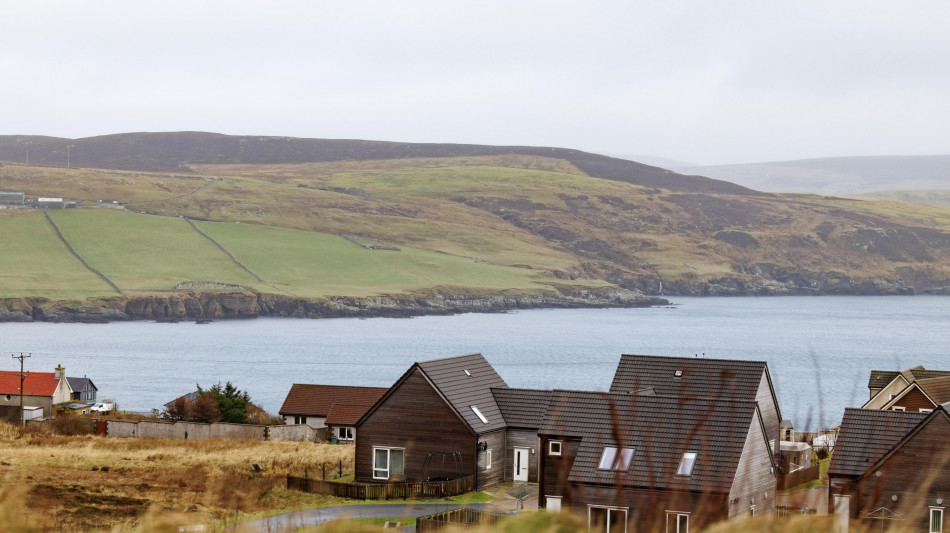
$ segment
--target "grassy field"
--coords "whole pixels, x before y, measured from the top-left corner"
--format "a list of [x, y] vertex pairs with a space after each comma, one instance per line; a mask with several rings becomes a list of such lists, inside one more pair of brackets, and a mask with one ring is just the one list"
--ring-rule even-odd
[[212, 243], [198, 233], [183, 219], [132, 214], [105, 209], [87, 210], [76, 209], [51, 212], [51, 216], [74, 249], [92, 266], [104, 274], [123, 290], [172, 290], [178, 282], [192, 280], [203, 280], [248, 286], [258, 289], [265, 288]]
[[83, 267], [80, 263], [57, 238], [52, 227], [40, 212], [4, 214], [0, 213], [0, 234], [2, 238], [2, 251], [0, 255], [0, 298], [12, 298], [41, 296], [53, 299], [83, 299], [102, 296], [115, 296], [116, 292], [100, 278]]
[[405, 292], [432, 287], [446, 287], [500, 290], [539, 290], [543, 288], [541, 276], [532, 270], [498, 267], [466, 258], [409, 248], [397, 250], [373, 250], [362, 247], [341, 237], [309, 232], [240, 224], [199, 223], [201, 228], [232, 252], [241, 261], [265, 279], [274, 281], [282, 288], [298, 296], [317, 297], [336, 295], [368, 296]]

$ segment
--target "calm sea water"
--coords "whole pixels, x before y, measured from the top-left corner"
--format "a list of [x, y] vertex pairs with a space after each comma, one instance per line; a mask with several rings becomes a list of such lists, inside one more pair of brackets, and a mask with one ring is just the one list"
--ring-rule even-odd
[[389, 386], [415, 361], [481, 352], [512, 387], [607, 390], [621, 353], [767, 360], [783, 414], [800, 428], [837, 425], [846, 406], [860, 406], [868, 398], [867, 381], [870, 369], [903, 369], [920, 363], [929, 368], [950, 368], [950, 296], [890, 297], [674, 298], [675, 307], [638, 309], [531, 310], [502, 314], [475, 314], [407, 319], [264, 319], [217, 321], [210, 324], [137, 322], [104, 324], [0, 323], [0, 370], [16, 370], [19, 364], [10, 354], [33, 353], [25, 368], [35, 371], [51, 371], [58, 363], [66, 367], [68, 376], [89, 376], [99, 388], [99, 397], [116, 397], [122, 410], [150, 410], [200, 386], [229, 381], [251, 394], [252, 400], [276, 415], [292, 382]]

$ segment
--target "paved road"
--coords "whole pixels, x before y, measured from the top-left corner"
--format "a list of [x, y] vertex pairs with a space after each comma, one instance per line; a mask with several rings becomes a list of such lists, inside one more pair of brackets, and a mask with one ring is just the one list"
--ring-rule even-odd
[[[402, 517], [417, 517], [455, 509], [463, 506], [452, 503], [436, 504], [369, 504], [314, 508], [290, 512], [240, 524], [232, 529], [242, 533], [264, 533], [290, 531], [300, 528], [315, 526], [336, 519]], [[479, 509], [486, 507], [483, 504], [469, 504], [464, 506]]]

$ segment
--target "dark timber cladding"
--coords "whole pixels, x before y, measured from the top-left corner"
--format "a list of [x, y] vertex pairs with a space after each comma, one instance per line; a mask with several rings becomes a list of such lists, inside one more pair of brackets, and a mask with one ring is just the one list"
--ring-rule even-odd
[[[870, 524], [867, 515], [885, 509], [902, 515], [901, 526], [921, 531], [946, 531], [947, 500], [950, 495], [950, 417], [944, 407], [940, 406], [930, 413], [852, 409], [846, 410], [829, 471], [831, 505], [837, 497], [848, 496], [848, 518]], [[934, 508], [943, 519], [942, 527], [933, 528], [930, 522]]]
[[[453, 478], [465, 475], [478, 475], [478, 487], [498, 481], [503, 477], [504, 461], [505, 421], [491, 391], [492, 387], [505, 388], [506, 383], [480, 354], [462, 356], [415, 363], [357, 423], [356, 481], [381, 481], [379, 469], [374, 473], [374, 449], [403, 449], [405, 476], [409, 481], [441, 477]], [[488, 450], [492, 451], [492, 467], [488, 468]]]

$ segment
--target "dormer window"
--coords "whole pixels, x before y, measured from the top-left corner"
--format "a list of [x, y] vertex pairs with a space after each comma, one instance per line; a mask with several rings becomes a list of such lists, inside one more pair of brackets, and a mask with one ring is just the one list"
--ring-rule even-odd
[[598, 466], [598, 470], [625, 471], [629, 469], [635, 448], [621, 448], [619, 449], [615, 446], [605, 446]]
[[482, 423], [487, 424], [489, 423], [488, 419], [484, 416], [480, 410], [474, 405], [469, 406], [472, 410], [481, 421]]
[[676, 475], [686, 476], [690, 476], [694, 467], [698, 454], [697, 452], [685, 452], [683, 455], [677, 470]]

